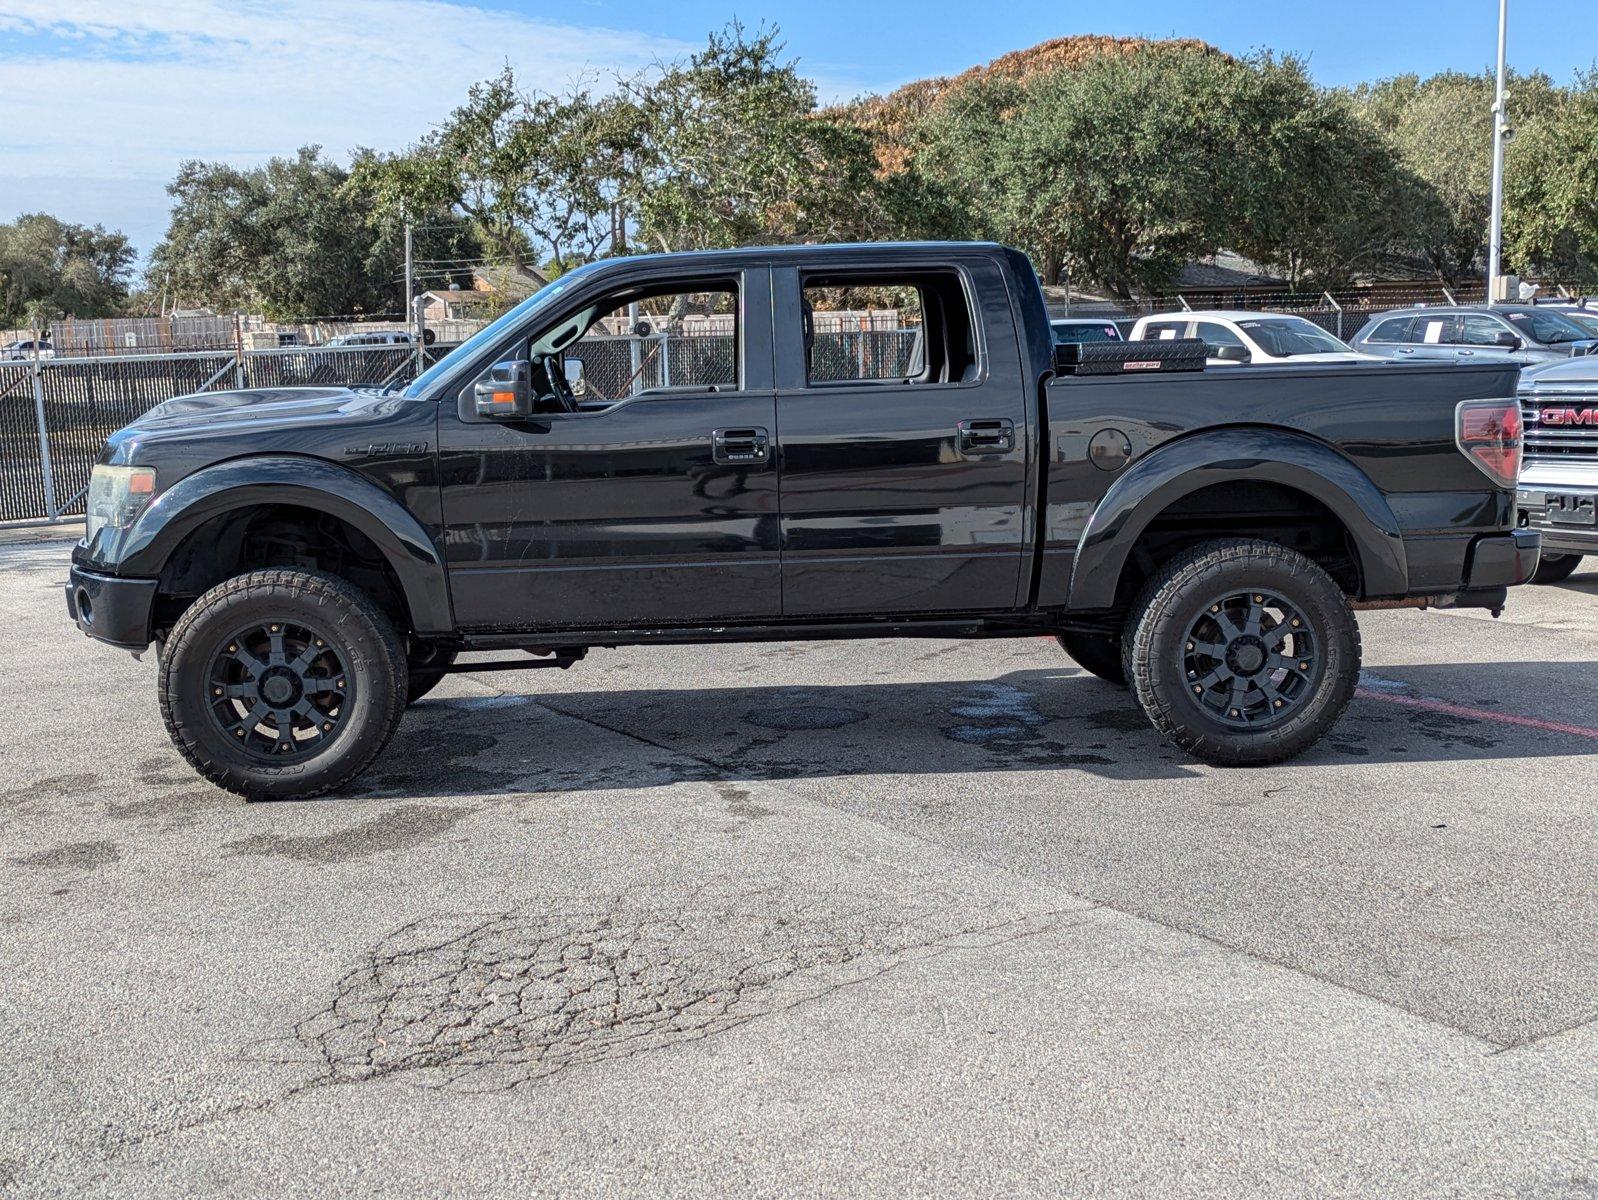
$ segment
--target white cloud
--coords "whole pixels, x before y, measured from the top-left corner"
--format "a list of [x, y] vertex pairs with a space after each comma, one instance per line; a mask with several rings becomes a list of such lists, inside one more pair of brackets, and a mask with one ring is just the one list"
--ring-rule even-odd
[[[144, 251], [163, 230], [150, 226], [147, 198], [125, 213], [114, 210], [120, 196], [145, 198], [188, 157], [253, 163], [312, 142], [339, 156], [360, 145], [395, 150], [415, 140], [463, 99], [467, 87], [511, 62], [524, 86], [557, 89], [579, 77], [639, 70], [692, 49], [685, 43], [623, 30], [560, 24], [442, 0], [165, 0], [159, 3], [98, 0], [0, 0], [0, 220], [71, 194], [73, 179], [86, 185], [75, 213], [53, 205], [64, 217], [123, 226]], [[111, 207], [97, 216], [81, 210], [97, 198]]]

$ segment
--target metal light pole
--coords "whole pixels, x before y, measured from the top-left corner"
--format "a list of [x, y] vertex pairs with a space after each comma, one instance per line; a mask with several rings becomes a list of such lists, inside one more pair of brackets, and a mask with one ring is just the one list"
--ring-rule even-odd
[[1507, 0], [1499, 0], [1499, 17], [1497, 55], [1496, 93], [1493, 108], [1493, 145], [1491, 193], [1490, 239], [1487, 277], [1488, 303], [1495, 300], [1501, 270], [1504, 146], [1507, 129], [1506, 110], [1506, 76]]

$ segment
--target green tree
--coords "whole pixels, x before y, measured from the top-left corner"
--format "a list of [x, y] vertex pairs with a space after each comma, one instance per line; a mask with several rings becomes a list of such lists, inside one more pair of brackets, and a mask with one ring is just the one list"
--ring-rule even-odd
[[[1495, 85], [1492, 76], [1447, 72], [1423, 80], [1411, 74], [1356, 88], [1352, 101], [1387, 139], [1403, 169], [1423, 186], [1405, 189], [1406, 252], [1445, 282], [1456, 284], [1479, 277], [1479, 260], [1486, 244], [1490, 207], [1492, 105]], [[1536, 74], [1511, 78], [1509, 116], [1519, 135], [1536, 138], [1538, 127], [1559, 100], [1549, 77]]]
[[[322, 157], [318, 147], [304, 147], [292, 158], [276, 158], [259, 168], [242, 169], [219, 163], [187, 162], [167, 190], [175, 202], [168, 232], [151, 256], [150, 282], [185, 303], [221, 309], [251, 309], [280, 320], [302, 320], [320, 316], [359, 314], [403, 315], [402, 228], [393, 215], [377, 209], [347, 169]], [[476, 243], [456, 221], [437, 216], [421, 223], [417, 257], [447, 260], [476, 252]]]
[[0, 225], [0, 328], [30, 327], [43, 328], [60, 316], [90, 317], [109, 316], [121, 312], [127, 301], [135, 254], [125, 235], [96, 225], [92, 227], [64, 222], [43, 212], [19, 216], [14, 222]]
[[1282, 124], [1277, 74], [1291, 74], [1294, 91], [1302, 72], [1296, 63], [1242, 62], [1201, 46], [1152, 43], [1095, 55], [1075, 65], [1020, 79], [990, 76], [952, 92], [929, 111], [914, 160], [921, 175], [948, 178], [970, 199], [973, 226], [1029, 250], [1047, 282], [1067, 266], [1074, 277], [1096, 281], [1122, 299], [1168, 287], [1183, 264], [1233, 240], [1253, 222], [1262, 229], [1271, 223], [1260, 199], [1275, 174], [1257, 148], [1276, 139]]
[[637, 132], [630, 170], [621, 194], [640, 241], [651, 249], [668, 250], [872, 236], [887, 224], [872, 172], [871, 141], [858, 127], [817, 113], [814, 87], [783, 54], [775, 27], [749, 32], [736, 23], [709, 37], [706, 48], [649, 81], [633, 81], [625, 90]]
[[1505, 173], [1505, 260], [1520, 272], [1545, 274], [1580, 285], [1598, 279], [1598, 72], [1579, 74], [1573, 87], [1561, 94], [1544, 115], [1510, 144]]

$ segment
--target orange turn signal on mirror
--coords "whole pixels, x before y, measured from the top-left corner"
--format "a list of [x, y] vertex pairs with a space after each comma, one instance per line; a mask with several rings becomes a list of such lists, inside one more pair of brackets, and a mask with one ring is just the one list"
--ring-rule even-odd
[[492, 393], [491, 400], [495, 405], [502, 405], [513, 406], [515, 403], [515, 392], [496, 392]]

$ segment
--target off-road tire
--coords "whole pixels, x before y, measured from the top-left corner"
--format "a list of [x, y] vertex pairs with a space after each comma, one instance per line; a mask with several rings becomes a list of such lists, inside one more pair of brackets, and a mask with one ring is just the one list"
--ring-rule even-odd
[[1531, 581], [1535, 584], [1556, 584], [1568, 578], [1579, 568], [1583, 556], [1574, 554], [1543, 554]]
[[1069, 630], [1056, 635], [1056, 640], [1068, 656], [1079, 666], [1090, 673], [1114, 685], [1125, 687], [1128, 681], [1125, 671], [1122, 636], [1109, 634], [1092, 634]]
[[[1136, 697], [1153, 726], [1183, 750], [1208, 763], [1223, 766], [1267, 765], [1291, 758], [1316, 743], [1336, 724], [1355, 693], [1361, 662], [1360, 633], [1347, 598], [1322, 567], [1297, 552], [1275, 543], [1254, 539], [1226, 539], [1199, 544], [1167, 561], [1145, 585], [1132, 608], [1123, 637], [1126, 671]], [[1281, 597], [1299, 613], [1314, 648], [1313, 674], [1305, 676], [1300, 697], [1280, 718], [1265, 717], [1256, 728], [1240, 729], [1214, 714], [1191, 694], [1195, 683], [1188, 676], [1188, 637], [1194, 622], [1203, 619], [1217, 598], [1256, 591]]]
[[[267, 569], [236, 576], [208, 590], [187, 609], [173, 629], [160, 661], [158, 680], [161, 714], [174, 745], [200, 774], [217, 785], [252, 800], [308, 798], [334, 790], [358, 776], [384, 748], [398, 724], [407, 703], [407, 659], [390, 621], [367, 595], [343, 580], [324, 573], [287, 569]], [[213, 664], [237, 630], [263, 622], [299, 623], [318, 632], [341, 658], [348, 689], [338, 729], [325, 746], [291, 762], [276, 763], [231, 741], [213, 714], [211, 692]]]
[[407, 655], [408, 679], [408, 695], [407, 704], [413, 704], [432, 690], [450, 673], [447, 669], [457, 658], [457, 650], [435, 642], [413, 641]]

